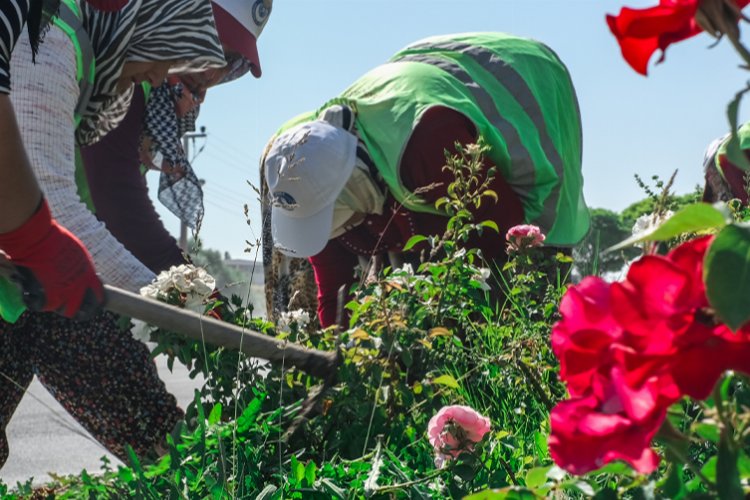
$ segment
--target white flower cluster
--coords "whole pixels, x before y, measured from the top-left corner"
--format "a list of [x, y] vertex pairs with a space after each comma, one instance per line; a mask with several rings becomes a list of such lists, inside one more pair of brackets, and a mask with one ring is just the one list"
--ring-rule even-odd
[[142, 296], [158, 300], [167, 296], [172, 290], [176, 290], [185, 296], [185, 308], [202, 313], [206, 299], [213, 293], [216, 287], [216, 280], [203, 269], [190, 264], [183, 264], [179, 266], [173, 266], [167, 271], [161, 272], [153, 282], [139, 290]]
[[481, 267], [483, 268], [479, 268], [478, 273], [471, 278], [479, 283], [479, 288], [484, 291], [490, 291], [491, 289], [490, 284], [489, 286], [488, 281], [491, 276], [491, 270], [488, 268]]
[[300, 330], [304, 329], [310, 322], [310, 316], [308, 312], [302, 309], [298, 309], [298, 310], [281, 313], [280, 317], [277, 323], [277, 326], [281, 331], [290, 332], [292, 324], [296, 324]]
[[[200, 313], [204, 313], [206, 301], [216, 289], [216, 280], [203, 269], [190, 264], [185, 264], [178, 266], [173, 266], [167, 271], [162, 271], [152, 283], [140, 289], [140, 295], [155, 300], [164, 300], [172, 290], [178, 291], [185, 298], [184, 308]], [[139, 320], [132, 319], [135, 326], [130, 331], [136, 339], [146, 342], [150, 340], [150, 334], [153, 327]]]
[[674, 211], [668, 210], [659, 216], [655, 213], [645, 214], [639, 217], [636, 221], [632, 229], [632, 235], [647, 234], [654, 230], [667, 220], [674, 215]]

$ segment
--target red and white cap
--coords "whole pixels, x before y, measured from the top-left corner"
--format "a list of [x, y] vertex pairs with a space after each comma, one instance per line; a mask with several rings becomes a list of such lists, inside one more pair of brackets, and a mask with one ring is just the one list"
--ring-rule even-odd
[[251, 65], [250, 70], [256, 78], [261, 77], [261, 68], [257, 45], [257, 40], [266, 24], [272, 9], [272, 0], [212, 0], [213, 12], [220, 41], [232, 51], [241, 54]]

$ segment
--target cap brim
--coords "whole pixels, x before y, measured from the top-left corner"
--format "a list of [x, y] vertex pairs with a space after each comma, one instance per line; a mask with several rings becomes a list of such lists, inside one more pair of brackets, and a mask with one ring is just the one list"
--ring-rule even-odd
[[221, 43], [232, 51], [240, 54], [251, 63], [251, 72], [256, 78], [260, 77], [262, 73], [257, 46], [257, 40], [255, 36], [233, 16], [214, 2], [212, 2], [216, 27]]
[[272, 207], [272, 235], [275, 247], [284, 254], [291, 257], [306, 258], [316, 255], [324, 249], [330, 237], [333, 221], [334, 204], [330, 204], [314, 215], [306, 218], [289, 217], [283, 208]]

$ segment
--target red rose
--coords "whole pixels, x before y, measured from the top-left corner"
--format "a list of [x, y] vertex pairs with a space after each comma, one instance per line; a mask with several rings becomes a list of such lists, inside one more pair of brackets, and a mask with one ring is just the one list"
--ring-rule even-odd
[[638, 421], [629, 418], [622, 410], [617, 398], [603, 403], [594, 395], [559, 402], [551, 413], [551, 432], [548, 442], [551, 456], [558, 465], [573, 474], [583, 474], [597, 469], [614, 460], [623, 460], [642, 473], [649, 473], [657, 469], [659, 458], [650, 447], [651, 441], [663, 422], [666, 412], [666, 407], [652, 412], [646, 420]]
[[624, 281], [612, 285], [612, 312], [617, 321], [626, 331], [626, 339], [622, 342], [645, 353], [666, 353], [672, 349], [674, 338], [686, 330], [695, 320], [696, 312], [708, 306], [705, 290], [702, 279], [703, 258], [711, 238], [705, 237], [688, 242], [675, 249], [667, 256], [647, 255], [632, 264]]
[[675, 347], [676, 353], [669, 361], [669, 373], [682, 394], [701, 400], [706, 399], [724, 372], [730, 369], [750, 375], [750, 331], [746, 328], [734, 333], [726, 325], [709, 326], [696, 322], [687, 332], [676, 340]]
[[[696, 21], [695, 16], [702, 0], [660, 0], [658, 6], [642, 9], [622, 8], [618, 16], [608, 15], [606, 19], [610, 29], [617, 39], [620, 46], [623, 57], [634, 70], [641, 74], [646, 75], [649, 60], [657, 49], [663, 53], [657, 63], [664, 60], [666, 48], [672, 44], [691, 37], [703, 31]], [[739, 9], [744, 8], [750, 0], [733, 0]]]
[[610, 285], [597, 277], [586, 277], [581, 283], [568, 289], [562, 300], [559, 308], [562, 319], [555, 324], [552, 330], [551, 341], [553, 351], [560, 362], [560, 377], [567, 383], [570, 394], [574, 397], [580, 396], [589, 390], [595, 378], [602, 372], [608, 377], [607, 368], [610, 359], [609, 348], [622, 336], [622, 328], [615, 320], [611, 312]]
[[577, 474], [593, 470], [615, 459], [625, 460], [640, 472], [651, 472], [659, 461], [649, 446], [669, 406], [685, 395], [704, 400], [725, 371], [734, 370], [750, 374], [750, 326], [735, 333], [716, 320], [708, 306], [703, 280], [703, 259], [712, 237], [705, 237], [685, 243], [665, 256], [645, 256], [632, 265], [625, 280], [611, 285], [598, 278], [589, 277], [567, 291], [560, 305], [561, 319], [552, 330], [552, 347], [561, 364], [560, 377], [567, 383], [572, 399], [559, 404], [552, 412], [551, 454], [559, 466]]

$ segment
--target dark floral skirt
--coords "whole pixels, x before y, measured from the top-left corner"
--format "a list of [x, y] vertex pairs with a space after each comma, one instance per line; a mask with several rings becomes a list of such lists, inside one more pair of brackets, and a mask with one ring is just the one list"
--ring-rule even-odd
[[160, 379], [147, 347], [117, 325], [117, 315], [102, 313], [89, 322], [76, 322], [51, 313], [27, 313], [13, 325], [0, 321], [0, 467], [7, 461], [9, 451], [5, 430], [34, 375], [68, 412], [96, 439], [113, 454], [127, 463], [127, 447], [131, 446], [139, 457], [146, 456], [175, 426], [183, 417], [183, 412]]

